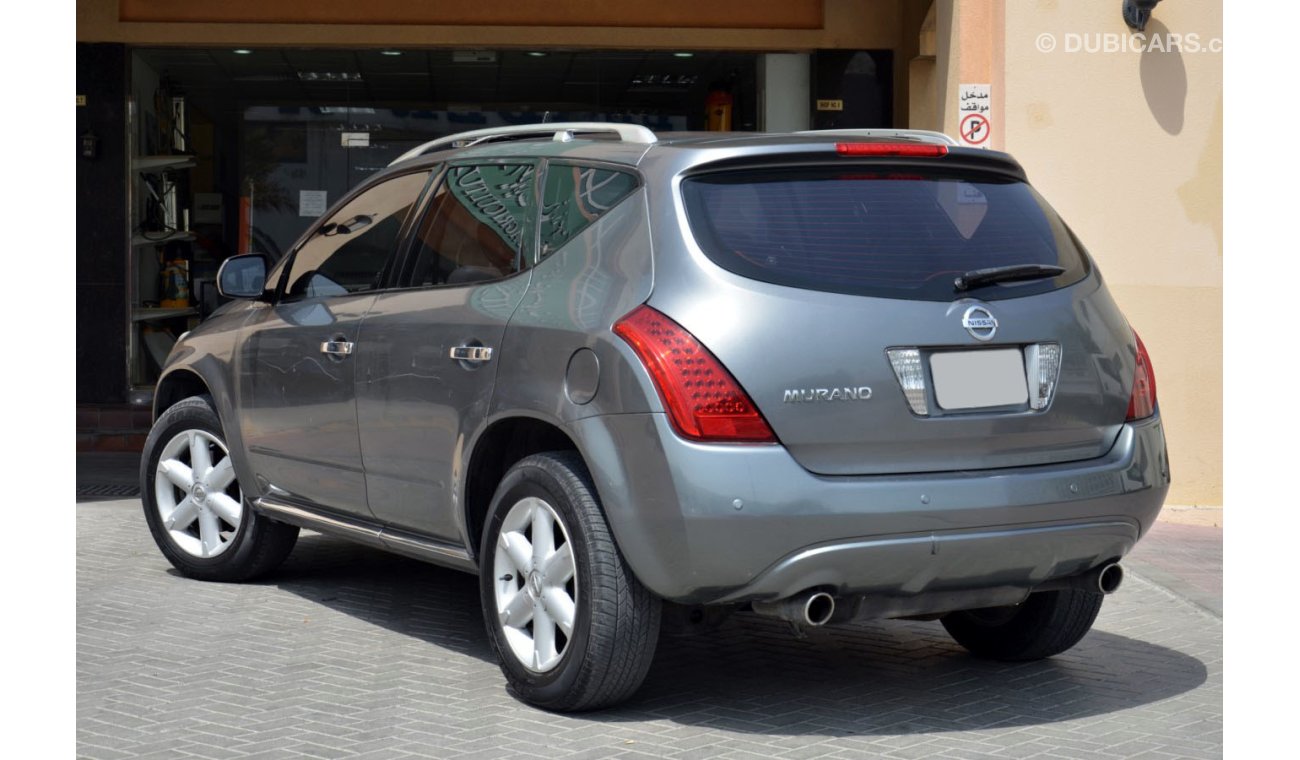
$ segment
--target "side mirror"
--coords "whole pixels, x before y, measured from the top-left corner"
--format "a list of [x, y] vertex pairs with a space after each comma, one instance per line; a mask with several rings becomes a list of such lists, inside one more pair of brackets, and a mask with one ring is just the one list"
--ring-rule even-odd
[[218, 292], [224, 297], [241, 299], [260, 298], [264, 290], [270, 261], [265, 254], [253, 253], [233, 256], [223, 262], [218, 272], [217, 281]]

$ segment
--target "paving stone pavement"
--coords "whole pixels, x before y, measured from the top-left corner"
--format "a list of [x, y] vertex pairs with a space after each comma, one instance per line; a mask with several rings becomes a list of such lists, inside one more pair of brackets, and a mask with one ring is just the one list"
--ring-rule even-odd
[[77, 754], [87, 758], [592, 758], [1059, 758], [1155, 760], [1222, 757], [1222, 620], [1133, 572], [1122, 590], [1107, 601], [1093, 631], [1073, 650], [1048, 661], [1012, 665], [977, 661], [951, 642], [937, 622], [882, 621], [819, 629], [798, 640], [779, 622], [737, 614], [709, 636], [663, 636], [648, 680], [633, 700], [621, 708], [578, 716], [551, 715], [511, 698], [488, 646], [473, 577], [306, 532], [282, 569], [259, 584], [231, 585], [190, 581], [175, 574], [152, 543], [137, 500], [77, 504]]
[[1213, 526], [1182, 524], [1158, 521], [1124, 560], [1126, 568], [1194, 603], [1222, 618], [1223, 612], [1223, 563], [1222, 528]]

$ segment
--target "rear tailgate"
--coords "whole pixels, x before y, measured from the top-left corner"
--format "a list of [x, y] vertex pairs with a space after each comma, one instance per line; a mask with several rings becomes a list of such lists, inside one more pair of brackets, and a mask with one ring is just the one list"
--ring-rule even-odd
[[[1132, 333], [1065, 225], [1027, 183], [1008, 176], [936, 165], [934, 169], [847, 160], [827, 165], [737, 167], [691, 174], [682, 184], [682, 200], [690, 228], [689, 253], [702, 268], [717, 267], [696, 287], [658, 288], [652, 303], [699, 338], [745, 387], [783, 445], [808, 470], [824, 474], [908, 473], [1026, 466], [1099, 457], [1111, 446], [1123, 424], [1132, 374]], [[1051, 264], [1065, 268], [1059, 276], [957, 289], [953, 280], [971, 270], [1020, 264]]]

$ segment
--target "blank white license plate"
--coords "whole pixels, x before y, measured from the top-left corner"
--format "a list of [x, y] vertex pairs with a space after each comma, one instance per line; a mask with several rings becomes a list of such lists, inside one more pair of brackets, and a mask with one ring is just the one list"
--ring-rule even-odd
[[1017, 349], [996, 349], [990, 350], [934, 353], [929, 359], [937, 402], [941, 408], [949, 410], [994, 407], [1026, 403], [1028, 397], [1024, 364], [1021, 351]]

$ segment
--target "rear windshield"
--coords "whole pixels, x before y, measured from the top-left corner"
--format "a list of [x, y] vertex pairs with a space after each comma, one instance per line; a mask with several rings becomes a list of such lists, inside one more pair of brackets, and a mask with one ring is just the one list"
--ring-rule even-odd
[[[867, 296], [944, 301], [967, 295], [988, 300], [1031, 295], [1071, 285], [1088, 275], [1087, 259], [1074, 236], [1044, 200], [1026, 183], [987, 176], [843, 169], [838, 167], [740, 171], [700, 175], [683, 181], [683, 194], [692, 231], [705, 254], [720, 267], [749, 278], [792, 287]], [[1021, 264], [1051, 264], [1066, 268], [1061, 276], [1044, 280], [986, 284], [958, 292], [953, 281], [968, 271]]]

